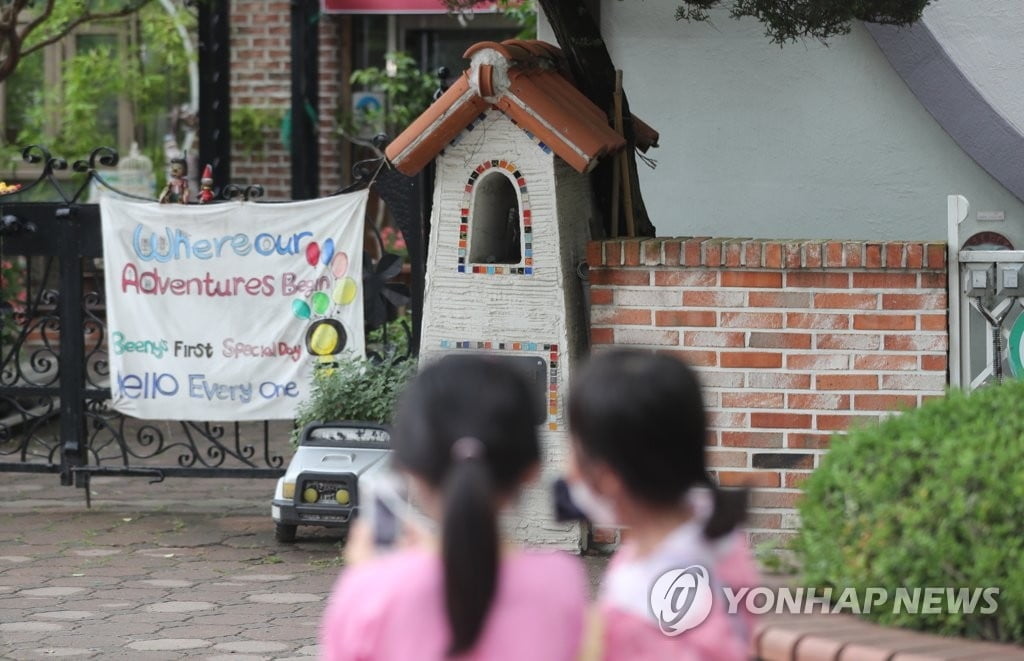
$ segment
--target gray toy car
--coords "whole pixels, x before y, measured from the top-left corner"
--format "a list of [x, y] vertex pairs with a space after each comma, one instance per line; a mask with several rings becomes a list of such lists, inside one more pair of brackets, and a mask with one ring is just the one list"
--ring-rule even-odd
[[297, 526], [302, 525], [346, 528], [359, 510], [359, 481], [372, 472], [385, 471], [390, 453], [390, 435], [387, 427], [373, 423], [351, 422], [315, 422], [306, 426], [301, 433], [300, 443], [283, 477], [279, 478], [271, 507], [271, 515], [275, 523], [275, 536], [278, 542], [290, 543], [295, 540]]

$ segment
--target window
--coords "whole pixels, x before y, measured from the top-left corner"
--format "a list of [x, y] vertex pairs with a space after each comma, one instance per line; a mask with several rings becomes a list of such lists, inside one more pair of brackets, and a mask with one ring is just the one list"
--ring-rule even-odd
[[[0, 137], [5, 145], [23, 146], [29, 142], [40, 142], [70, 161], [87, 155], [86, 149], [102, 145], [112, 146], [124, 152], [133, 141], [134, 118], [133, 101], [129, 92], [124, 91], [124, 80], [119, 79], [121, 63], [130, 57], [129, 43], [137, 42], [135, 18], [83, 25], [60, 40], [24, 57], [13, 74], [0, 85]], [[76, 126], [87, 126], [89, 131], [71, 131], [65, 125], [73, 119]], [[75, 57], [96, 54], [102, 62], [93, 62]], [[106, 76], [95, 80], [96, 68], [102, 63], [108, 68], [99, 69]], [[92, 76], [96, 84], [82, 86], [82, 80], [89, 81]], [[74, 103], [67, 97], [73, 94], [68, 85], [76, 85], [73, 92]]]
[[475, 195], [473, 201], [470, 240], [470, 262], [478, 264], [519, 264], [522, 260], [521, 229], [521, 218], [518, 194], [516, 187], [510, 179], [500, 172], [491, 172], [483, 175], [475, 186]]

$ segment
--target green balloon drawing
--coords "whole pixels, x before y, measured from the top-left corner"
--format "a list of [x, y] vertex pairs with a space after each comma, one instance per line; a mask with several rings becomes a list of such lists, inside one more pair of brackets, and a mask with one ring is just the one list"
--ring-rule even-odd
[[310, 300], [312, 309], [316, 314], [321, 315], [325, 313], [330, 308], [330, 298], [326, 293], [318, 291], [313, 294]]

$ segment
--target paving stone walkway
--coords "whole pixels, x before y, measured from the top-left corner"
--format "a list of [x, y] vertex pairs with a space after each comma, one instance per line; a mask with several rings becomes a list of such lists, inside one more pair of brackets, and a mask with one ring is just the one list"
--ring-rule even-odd
[[0, 659], [79, 658], [128, 659], [308, 659], [316, 657], [316, 632], [323, 603], [340, 566], [340, 534], [318, 529], [299, 529], [306, 535], [293, 545], [277, 544], [268, 512], [273, 480], [179, 479], [153, 485], [139, 478], [93, 478], [93, 509], [86, 509], [82, 490], [59, 486], [56, 475], [1, 474], [4, 498], [0, 506]]
[[3, 498], [0, 504], [0, 659], [78, 658], [152, 660], [187, 658], [247, 660], [317, 658], [316, 633], [324, 602], [341, 566], [341, 534], [326, 529], [300, 528], [297, 544], [277, 544], [268, 510], [274, 480], [176, 478], [152, 486], [143, 478], [92, 478], [92, 509], [86, 508], [83, 490], [60, 486], [56, 474], [0, 474]]

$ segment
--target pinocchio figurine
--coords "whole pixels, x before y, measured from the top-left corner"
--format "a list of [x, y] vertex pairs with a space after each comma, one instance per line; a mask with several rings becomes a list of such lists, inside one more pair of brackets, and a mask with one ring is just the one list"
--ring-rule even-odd
[[166, 185], [158, 200], [161, 203], [177, 203], [186, 204], [189, 202], [190, 194], [187, 176], [188, 172], [187, 161], [183, 158], [174, 158], [170, 160], [170, 175]]
[[213, 179], [212, 168], [210, 164], [207, 164], [204, 169], [200, 180], [201, 188], [198, 198], [199, 204], [204, 204], [212, 201], [215, 196], [213, 190]]

